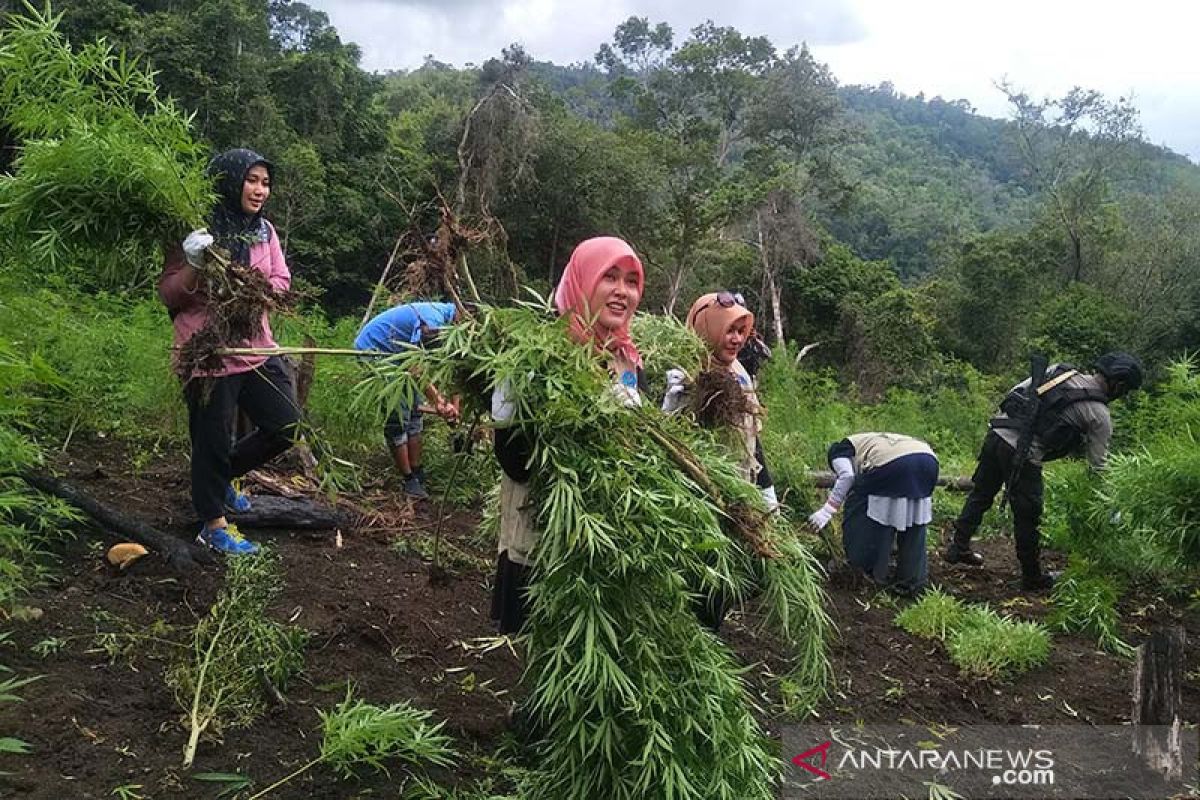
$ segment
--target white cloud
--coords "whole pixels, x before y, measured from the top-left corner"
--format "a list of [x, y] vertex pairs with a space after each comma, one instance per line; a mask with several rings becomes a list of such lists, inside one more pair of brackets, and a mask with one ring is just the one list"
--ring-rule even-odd
[[1200, 17], [1200, 4], [1150, 0], [1133, 3], [1099, 0], [816, 0], [614, 0], [605, 3], [540, 0], [313, 0], [313, 5], [327, 12], [344, 39], [356, 42], [364, 49], [363, 67], [376, 70], [418, 67], [427, 53], [452, 64], [481, 63], [517, 41], [535, 58], [565, 64], [590, 59], [619, 23], [633, 14], [671, 23], [680, 41], [690, 28], [708, 19], [750, 35], [767, 35], [780, 50], [805, 40], [843, 83], [893, 83], [901, 92], [967, 99], [982, 113], [1003, 117], [1006, 103], [992, 82], [1004, 77], [1035, 95], [1058, 95], [1077, 84], [1115, 96], [1132, 94], [1141, 111], [1148, 138], [1200, 159], [1200, 61], [1189, 54]]
[[1131, 95], [1141, 112], [1148, 139], [1198, 158], [1200, 154], [1200, 63], [1190, 56], [1191, 39], [1200, 19], [1200, 6], [1156, 0], [1144, 0], [1138, 4], [1083, 2], [1079, 0], [1008, 0], [1004, 4], [934, 0], [899, 3], [882, 0], [852, 0], [857, 14], [867, 23], [866, 37], [851, 44], [814, 47], [815, 55], [826, 61], [843, 83], [879, 83], [888, 79], [902, 92], [968, 99], [981, 113], [1003, 117], [1007, 112], [1005, 98], [992, 84], [1003, 77], [1035, 96], [1057, 96], [1076, 85], [1097, 89], [1113, 97]]
[[427, 53], [452, 64], [481, 63], [512, 42], [521, 42], [534, 58], [566, 64], [590, 59], [602, 43], [609, 41], [617, 25], [634, 14], [671, 24], [679, 41], [689, 29], [709, 18], [747, 34], [768, 36], [782, 48], [801, 41], [840, 44], [863, 36], [864, 26], [844, 0], [811, 0], [801, 3], [776, 0], [745, 0], [737, 4], [721, 0], [615, 0], [611, 2], [568, 2], [564, 0], [457, 0], [436, 4], [430, 0], [313, 0], [312, 5], [326, 12], [344, 39], [358, 43], [364, 49], [363, 67], [378, 70], [418, 67]]

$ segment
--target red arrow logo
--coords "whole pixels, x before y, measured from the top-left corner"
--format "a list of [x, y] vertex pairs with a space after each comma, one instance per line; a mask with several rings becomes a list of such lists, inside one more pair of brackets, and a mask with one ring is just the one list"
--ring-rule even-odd
[[[820, 780], [829, 780], [833, 776], [822, 769], [826, 764], [829, 750], [831, 746], [831, 741], [827, 741], [796, 756], [791, 760], [793, 764], [804, 769], [813, 774]], [[807, 759], [815, 755], [820, 755], [820, 768], [808, 763]]]

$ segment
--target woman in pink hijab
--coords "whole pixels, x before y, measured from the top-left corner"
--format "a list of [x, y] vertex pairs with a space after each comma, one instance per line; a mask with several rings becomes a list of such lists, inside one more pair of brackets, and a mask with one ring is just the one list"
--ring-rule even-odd
[[[628, 243], [618, 238], [605, 236], [585, 240], [574, 249], [553, 297], [559, 314], [570, 319], [569, 330], [573, 341], [605, 351], [615, 396], [628, 406], [640, 405], [643, 385], [641, 356], [630, 337], [629, 325], [640, 302], [645, 284], [642, 263]], [[492, 416], [496, 426], [495, 451], [503, 471], [501, 481], [497, 570], [493, 593], [492, 616], [499, 624], [500, 634], [519, 633], [526, 616], [526, 598], [533, 554], [539, 535], [529, 493], [531, 442], [511, 425], [515, 409], [504, 385], [492, 392]]]

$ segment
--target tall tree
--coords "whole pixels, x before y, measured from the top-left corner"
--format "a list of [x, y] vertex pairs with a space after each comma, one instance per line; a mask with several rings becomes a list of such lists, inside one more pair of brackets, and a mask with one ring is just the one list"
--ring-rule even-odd
[[1097, 91], [1075, 87], [1060, 98], [1048, 98], [1038, 101], [1005, 81], [997, 86], [1009, 98], [1019, 146], [1035, 188], [1044, 195], [1071, 244], [1067, 272], [1070, 280], [1079, 281], [1083, 277], [1085, 265], [1084, 240], [1089, 226], [1100, 215], [1108, 193], [1110, 181], [1121, 166], [1123, 153], [1142, 136], [1137, 109], [1123, 96], [1113, 102]]
[[612, 45], [602, 46], [596, 60], [609, 70], [614, 97], [629, 106], [634, 126], [650, 134], [668, 173], [665, 187], [667, 230], [662, 243], [670, 255], [664, 310], [672, 314], [700, 253], [744, 204], [737, 171], [730, 169], [731, 156], [748, 135], [749, 112], [776, 53], [768, 40], [761, 37], [745, 37], [732, 28], [718, 27], [708, 22], [692, 30], [690, 38], [671, 51], [672, 31], [664, 23], [652, 27], [646, 19], [634, 17], [617, 28]]

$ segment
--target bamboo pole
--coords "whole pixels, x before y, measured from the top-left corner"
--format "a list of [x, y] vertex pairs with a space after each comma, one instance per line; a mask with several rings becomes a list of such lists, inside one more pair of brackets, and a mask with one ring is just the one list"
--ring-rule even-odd
[[374, 288], [362, 320], [360, 324], [360, 328], [364, 326], [370, 320], [374, 305], [379, 295], [386, 287], [386, 281], [397, 256], [400, 247], [407, 233], [403, 233], [397, 239], [377, 284]]
[[333, 348], [280, 346], [272, 348], [230, 347], [216, 348], [214, 352], [218, 355], [225, 356], [266, 356], [299, 355], [311, 354], [316, 355], [331, 355], [350, 356], [383, 357], [396, 354], [377, 350], [360, 350], [352, 348]]

